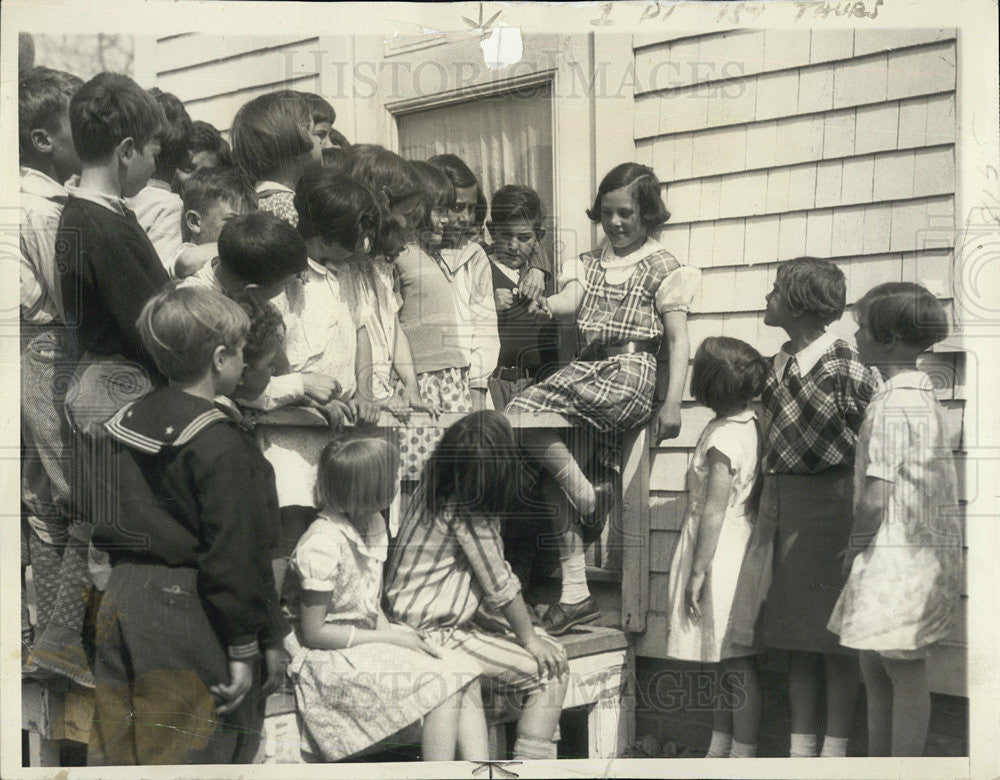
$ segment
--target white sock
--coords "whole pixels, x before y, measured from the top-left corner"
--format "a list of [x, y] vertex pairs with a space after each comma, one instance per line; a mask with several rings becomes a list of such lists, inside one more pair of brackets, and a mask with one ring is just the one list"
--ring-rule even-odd
[[523, 736], [518, 736], [513, 747], [513, 759], [518, 760], [555, 760], [557, 756], [557, 744], [553, 741]]
[[832, 737], [828, 735], [824, 737], [821, 754], [822, 757], [845, 757], [847, 752], [848, 738], [842, 738]]
[[792, 733], [790, 743], [790, 757], [817, 757], [817, 736], [814, 734], [808, 734]]
[[593, 486], [580, 468], [574, 461], [566, 464], [553, 476], [566, 494], [571, 504], [583, 515], [587, 515], [593, 512], [596, 502], [596, 495]]
[[729, 757], [734, 758], [752, 758], [756, 757], [757, 751], [757, 744], [748, 744], [733, 740]]
[[713, 730], [706, 758], [724, 758], [729, 756], [732, 743], [732, 735], [727, 733]]
[[586, 555], [582, 552], [561, 560], [560, 564], [562, 580], [560, 602], [566, 604], [577, 604], [590, 596], [586, 578]]

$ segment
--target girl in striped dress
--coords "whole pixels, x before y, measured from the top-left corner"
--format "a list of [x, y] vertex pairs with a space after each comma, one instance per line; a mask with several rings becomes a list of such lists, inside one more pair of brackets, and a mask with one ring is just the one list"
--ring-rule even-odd
[[[506, 412], [556, 412], [579, 424], [584, 444], [573, 452], [557, 430], [522, 428], [523, 445], [544, 470], [544, 485], [557, 507], [563, 589], [558, 603], [552, 605], [542, 620], [550, 634], [561, 634], [578, 624], [596, 620], [600, 614], [589, 592], [585, 576], [584, 533], [580, 525], [570, 522], [573, 515], [596, 536], [599, 499], [609, 488], [607, 481], [595, 487], [591, 480], [597, 463], [609, 463], [619, 434], [646, 422], [655, 412], [654, 441], [680, 434], [680, 406], [688, 365], [687, 311], [699, 284], [700, 271], [682, 265], [650, 235], [670, 217], [661, 197], [661, 186], [652, 169], [635, 163], [622, 163], [603, 177], [589, 218], [601, 224], [608, 241], [600, 248], [564, 265], [561, 276], [562, 292], [540, 301], [542, 310], [555, 317], [576, 317], [580, 350], [577, 359], [511, 401]], [[659, 370], [668, 370], [667, 392], [654, 410], [654, 397]]]

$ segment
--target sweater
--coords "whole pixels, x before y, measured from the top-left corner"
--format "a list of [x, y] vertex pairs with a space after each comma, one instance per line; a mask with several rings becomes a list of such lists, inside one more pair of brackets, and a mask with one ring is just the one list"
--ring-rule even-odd
[[152, 244], [132, 213], [124, 208], [120, 213], [90, 200], [70, 194], [61, 217], [56, 252], [57, 267], [62, 266], [60, 285], [68, 330], [68, 347], [72, 358], [77, 359], [85, 352], [108, 356], [120, 355], [141, 365], [154, 377], [159, 377], [154, 361], [141, 342], [136, 323], [144, 303], [161, 290], [169, 280]]

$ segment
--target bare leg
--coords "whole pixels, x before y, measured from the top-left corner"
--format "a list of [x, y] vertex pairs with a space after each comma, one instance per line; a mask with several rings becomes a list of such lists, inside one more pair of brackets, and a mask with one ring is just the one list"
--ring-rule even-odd
[[461, 701], [465, 691], [459, 691], [425, 715], [422, 736], [422, 760], [427, 761], [451, 761], [455, 759], [456, 747], [458, 740], [459, 722], [461, 711]]
[[861, 651], [860, 656], [860, 664], [866, 688], [868, 735], [868, 755], [874, 757], [889, 756], [891, 751], [891, 741], [893, 714], [893, 686], [880, 655], [872, 651]]
[[802, 651], [790, 651], [789, 689], [791, 716], [791, 732], [795, 734], [817, 734], [817, 708], [820, 685], [821, 656], [817, 653]]
[[826, 737], [849, 738], [857, 698], [859, 681], [859, 670], [857, 657], [853, 653], [849, 655], [833, 654], [823, 655], [826, 677]]
[[[545, 680], [542, 688], [529, 695], [517, 725], [517, 739], [514, 750], [514, 758], [542, 758], [543, 756], [529, 755], [524, 751], [524, 746], [551, 743], [558, 725], [569, 680], [565, 676], [560, 678]], [[551, 756], [544, 756], [555, 758], [553, 744]]]
[[726, 683], [728, 700], [730, 706], [733, 740], [748, 745], [757, 745], [762, 703], [761, 692], [758, 679], [755, 659], [751, 657], [741, 657], [722, 661]]
[[461, 715], [458, 725], [458, 753], [461, 760], [480, 761], [489, 760], [488, 732], [481, 694], [481, 685], [478, 678], [462, 692], [461, 709]]
[[921, 659], [907, 660], [883, 659], [883, 664], [888, 675], [892, 682], [892, 756], [923, 756], [930, 716], [930, 696], [928, 688], [925, 660]]

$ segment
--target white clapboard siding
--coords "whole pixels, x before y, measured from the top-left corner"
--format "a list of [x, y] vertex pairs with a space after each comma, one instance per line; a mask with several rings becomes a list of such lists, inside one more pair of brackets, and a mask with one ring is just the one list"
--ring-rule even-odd
[[[743, 339], [772, 355], [787, 338], [783, 331], [763, 325], [764, 300], [781, 262], [804, 255], [830, 258], [846, 273], [848, 309], [830, 330], [851, 343], [856, 326], [852, 304], [874, 285], [887, 281], [912, 280], [926, 285], [951, 309], [954, 292], [954, 227], [956, 176], [955, 31], [947, 29], [887, 30], [729, 30], [700, 35], [672, 33], [651, 28], [634, 38], [636, 73], [634, 134], [637, 160], [653, 167], [661, 181], [672, 217], [659, 238], [680, 259], [702, 269], [702, 284], [688, 318], [692, 352], [708, 336], [725, 335]], [[652, 446], [650, 454], [650, 573], [647, 630], [636, 647], [640, 654], [661, 657], [665, 654], [666, 591], [671, 561], [686, 507], [685, 471], [698, 436], [711, 414], [693, 402], [686, 387], [681, 436]], [[944, 352], [927, 356], [922, 362], [948, 412], [955, 449], [960, 450], [963, 432], [963, 360], [960, 354]], [[931, 664], [934, 690], [963, 694], [965, 626], [962, 621]]]

